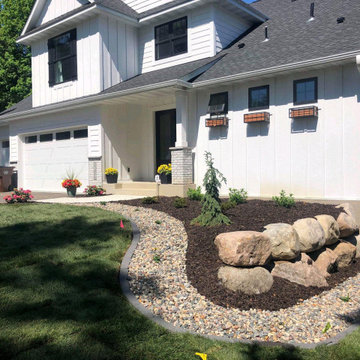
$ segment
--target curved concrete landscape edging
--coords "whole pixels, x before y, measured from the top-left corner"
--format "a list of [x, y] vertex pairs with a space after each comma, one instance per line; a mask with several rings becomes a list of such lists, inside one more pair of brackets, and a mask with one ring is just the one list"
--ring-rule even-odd
[[119, 280], [122, 291], [130, 303], [143, 315], [157, 324], [174, 333], [188, 333], [193, 335], [200, 336], [213, 340], [233, 343], [254, 344], [265, 346], [282, 346], [290, 348], [297, 347], [305, 349], [312, 349], [322, 345], [334, 345], [358, 328], [360, 324], [354, 324], [349, 326], [349, 328], [333, 337], [320, 342], [311, 344], [295, 343], [271, 342], [261, 341], [243, 340], [231, 339], [227, 337], [222, 337], [209, 335], [199, 334], [193, 331], [173, 326], [172, 324], [168, 323], [158, 316], [154, 314], [140, 303], [130, 289], [128, 270], [131, 260], [140, 240], [140, 231], [136, 224], [133, 221], [129, 220], [132, 226], [133, 238], [131, 245], [125, 255], [121, 264], [119, 276]]

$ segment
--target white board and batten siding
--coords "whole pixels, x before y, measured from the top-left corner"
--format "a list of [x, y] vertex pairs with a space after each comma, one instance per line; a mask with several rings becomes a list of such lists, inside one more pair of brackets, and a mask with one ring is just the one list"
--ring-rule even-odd
[[107, 16], [100, 16], [99, 21], [100, 47], [100, 67], [101, 71], [100, 78], [102, 90], [106, 89], [138, 74], [138, 53], [137, 30], [135, 27]]
[[[215, 159], [215, 164], [228, 180], [227, 186], [222, 187], [222, 194], [227, 194], [229, 188], [245, 188], [251, 196], [270, 197], [277, 194], [283, 189], [299, 198], [348, 199], [360, 200], [360, 129], [359, 125], [360, 117], [360, 76], [355, 65], [344, 65], [311, 72], [279, 77], [248, 83], [237, 84], [230, 87], [218, 88], [214, 92], [229, 91], [229, 128], [205, 128], [205, 121], [210, 92], [198, 91], [197, 121], [190, 126], [190, 144], [195, 150], [195, 182], [200, 185], [205, 172], [204, 155], [205, 150], [210, 151]], [[293, 108], [293, 80], [306, 78], [317, 75], [319, 83], [319, 118], [291, 120], [289, 116], [289, 108]], [[243, 120], [244, 113], [248, 113], [248, 87], [270, 84], [270, 124], [263, 123], [245, 124]]]
[[88, 2], [87, 0], [46, 0], [45, 5], [44, 3], [43, 9], [36, 23], [36, 26], [39, 26], [67, 13], [80, 7]]
[[32, 78], [33, 106], [35, 107], [68, 100], [101, 92], [100, 61], [100, 55], [99, 53], [100, 41], [98, 18], [91, 18], [80, 23], [77, 27], [77, 80], [68, 82], [49, 87], [48, 50], [48, 39], [44, 39], [36, 42], [32, 45]]

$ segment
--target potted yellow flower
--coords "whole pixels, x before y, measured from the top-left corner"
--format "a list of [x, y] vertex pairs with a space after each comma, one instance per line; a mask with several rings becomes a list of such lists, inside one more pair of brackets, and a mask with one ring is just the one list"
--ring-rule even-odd
[[163, 164], [158, 167], [157, 171], [160, 176], [161, 182], [163, 184], [171, 184], [172, 180], [171, 177], [172, 169], [172, 165], [170, 164]]
[[112, 184], [117, 183], [118, 179], [118, 170], [114, 168], [107, 168], [105, 171], [106, 179], [108, 184]]

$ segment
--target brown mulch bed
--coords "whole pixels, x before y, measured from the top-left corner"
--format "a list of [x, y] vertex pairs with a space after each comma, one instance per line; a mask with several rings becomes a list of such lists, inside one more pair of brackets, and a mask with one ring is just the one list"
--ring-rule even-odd
[[244, 230], [263, 231], [265, 225], [280, 222], [292, 224], [299, 219], [324, 214], [332, 215], [335, 219], [339, 215], [340, 210], [331, 205], [313, 203], [297, 202], [295, 207], [289, 209], [275, 206], [272, 201], [251, 200], [244, 204], [239, 205], [225, 212], [233, 224], [206, 228], [189, 224], [201, 211], [201, 202], [189, 201], [187, 208], [177, 209], [173, 206], [174, 198], [161, 198], [158, 204], [145, 205], [139, 200], [125, 201], [121, 203], [134, 206], [150, 208], [167, 213], [171, 216], [180, 220], [184, 223], [188, 236], [187, 264], [187, 276], [192, 285], [204, 296], [219, 306], [238, 308], [242, 310], [261, 309], [274, 311], [292, 306], [303, 300], [319, 294], [334, 287], [348, 278], [354, 276], [360, 272], [360, 261], [356, 262], [352, 265], [333, 274], [328, 278], [329, 288], [305, 287], [274, 276], [274, 284], [270, 291], [266, 294], [250, 296], [240, 292], [235, 293], [228, 290], [218, 281], [217, 274], [219, 267], [224, 265], [219, 258], [214, 242], [215, 237], [219, 234], [225, 232]]

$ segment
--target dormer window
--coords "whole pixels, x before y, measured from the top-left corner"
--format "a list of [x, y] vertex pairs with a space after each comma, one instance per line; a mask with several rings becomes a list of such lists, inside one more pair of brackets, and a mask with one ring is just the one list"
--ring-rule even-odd
[[228, 92], [224, 92], [222, 93], [210, 94], [210, 99], [208, 107], [208, 112], [211, 116], [215, 116], [226, 115], [228, 112]]
[[76, 34], [76, 29], [72, 30], [53, 38], [48, 41], [49, 65], [49, 85], [52, 86], [77, 79], [77, 63]]
[[187, 24], [187, 16], [182, 18], [178, 19], [159, 26], [155, 27], [155, 56], [156, 60], [159, 60], [178, 55], [185, 53], [187, 53], [188, 49]]

